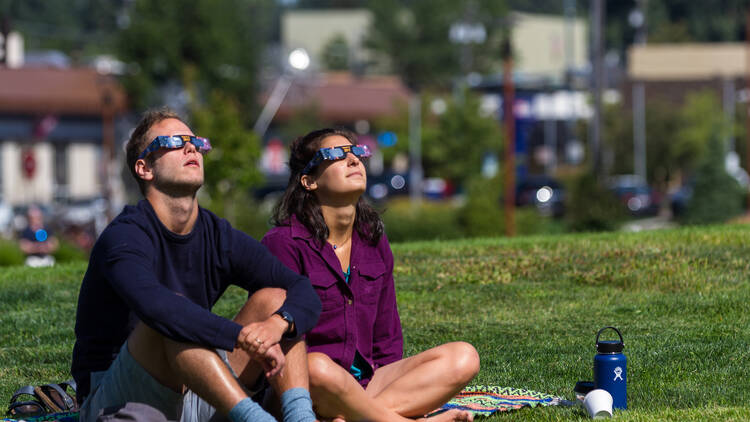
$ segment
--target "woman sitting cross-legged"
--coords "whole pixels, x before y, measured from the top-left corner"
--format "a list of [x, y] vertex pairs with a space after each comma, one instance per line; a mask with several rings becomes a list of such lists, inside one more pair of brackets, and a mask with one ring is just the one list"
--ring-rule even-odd
[[[366, 146], [357, 145], [355, 135], [343, 129], [321, 129], [294, 140], [290, 153], [290, 182], [274, 213], [275, 227], [266, 234], [262, 242], [286, 265], [310, 279], [324, 306], [317, 326], [306, 334], [311, 393], [316, 411], [321, 419], [342, 419], [348, 421], [403, 421], [420, 418], [444, 404], [472, 380], [479, 370], [479, 357], [474, 347], [464, 341], [444, 344], [403, 359], [403, 337], [397, 307], [393, 274], [393, 256], [379, 216], [362, 197], [366, 187], [366, 172], [362, 161], [371, 154]], [[473, 421], [471, 412], [451, 410], [429, 418], [429, 421]]]

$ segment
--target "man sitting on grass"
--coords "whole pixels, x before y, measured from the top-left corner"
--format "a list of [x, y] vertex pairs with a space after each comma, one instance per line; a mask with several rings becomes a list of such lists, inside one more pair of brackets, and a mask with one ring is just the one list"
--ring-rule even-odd
[[[230, 226], [227, 221], [198, 206], [196, 194], [204, 180], [203, 155], [211, 149], [208, 139], [197, 137], [175, 113], [163, 109], [147, 112], [134, 131], [126, 147], [127, 163], [145, 198], [134, 206], [128, 206], [106, 228], [93, 248], [79, 296], [75, 330], [76, 336], [71, 371], [78, 384], [82, 421], [90, 421], [128, 402], [144, 403], [161, 411], [168, 419], [199, 420], [211, 415], [198, 416], [206, 402], [234, 421], [271, 421], [276, 420], [251, 399], [244, 387], [262, 386], [264, 374], [281, 399], [283, 421], [315, 421], [309, 394], [306, 349], [300, 337], [316, 324], [322, 306], [308, 279], [289, 270], [255, 240]], [[246, 289], [252, 294], [233, 321], [212, 314], [211, 308], [231, 283]]]

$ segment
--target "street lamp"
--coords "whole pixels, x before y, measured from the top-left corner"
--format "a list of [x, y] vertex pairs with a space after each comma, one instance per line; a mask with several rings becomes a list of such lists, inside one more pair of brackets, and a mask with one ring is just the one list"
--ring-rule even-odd
[[284, 70], [277, 81], [265, 105], [254, 126], [253, 130], [262, 138], [288, 92], [295, 76], [295, 72], [301, 72], [306, 70], [310, 64], [310, 57], [304, 48], [298, 48], [291, 51], [287, 58]]

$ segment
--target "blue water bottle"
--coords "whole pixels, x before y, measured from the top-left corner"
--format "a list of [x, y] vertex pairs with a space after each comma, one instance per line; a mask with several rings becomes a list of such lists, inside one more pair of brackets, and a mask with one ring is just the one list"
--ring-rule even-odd
[[[620, 332], [617, 328], [607, 326], [598, 331], [596, 342], [597, 353], [594, 359], [594, 386], [598, 389], [603, 389], [609, 392], [613, 399], [613, 409], [627, 409], [627, 372], [626, 357], [622, 352], [624, 345], [622, 336]], [[615, 331], [621, 339], [618, 341], [600, 341], [599, 338], [602, 332], [607, 329], [611, 329]]]

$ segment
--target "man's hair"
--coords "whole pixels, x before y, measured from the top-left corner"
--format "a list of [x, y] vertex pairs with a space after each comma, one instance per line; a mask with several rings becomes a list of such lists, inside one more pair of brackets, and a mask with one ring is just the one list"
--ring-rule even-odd
[[[145, 195], [145, 181], [139, 177], [135, 170], [135, 164], [139, 156], [153, 139], [147, 138], [147, 134], [152, 126], [166, 119], [175, 119], [185, 122], [177, 113], [166, 107], [147, 110], [143, 115], [140, 121], [133, 131], [129, 140], [126, 146], [126, 160], [128, 168], [138, 184], [141, 193]], [[146, 159], [149, 165], [153, 163], [148, 155]]]

